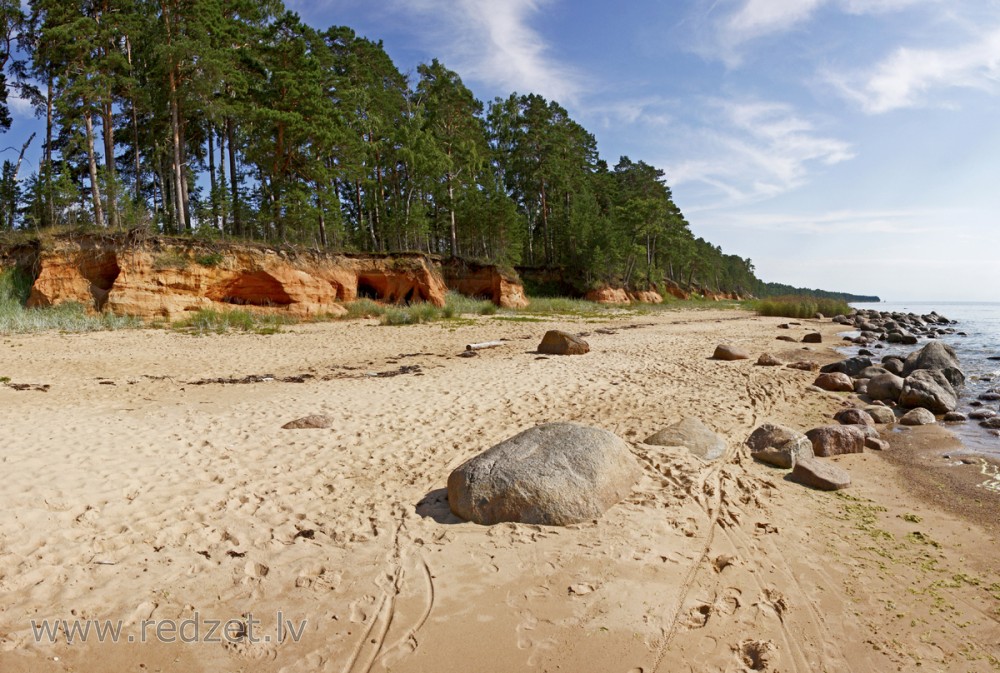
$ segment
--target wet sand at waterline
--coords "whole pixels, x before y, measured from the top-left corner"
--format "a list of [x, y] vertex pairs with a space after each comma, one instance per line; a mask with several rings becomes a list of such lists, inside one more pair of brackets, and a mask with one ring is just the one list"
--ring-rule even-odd
[[[886, 454], [869, 452], [830, 459], [851, 472], [853, 485], [839, 494], [809, 490], [751, 459], [741, 443], [756, 425], [769, 421], [805, 430], [826, 423], [850, 396], [806, 391], [816, 374], [753, 364], [765, 350], [788, 360], [834, 361], [839, 325], [804, 320], [796, 336], [818, 328], [827, 344], [808, 347], [775, 340], [781, 320], [732, 311], [692, 311], [603, 319], [518, 322], [483, 316], [466, 322], [384, 328], [369, 321], [298, 325], [275, 335], [190, 336], [158, 330], [0, 338], [0, 374], [19, 384], [49, 385], [47, 391], [0, 386], [4, 435], [0, 458], [0, 671], [565, 671], [980, 672], [1000, 669], [1000, 542], [995, 522], [1000, 498], [987, 471], [968, 470], [938, 486], [922, 477], [950, 469], [948, 461], [919, 457], [944, 448], [947, 437], [918, 429]], [[451, 516], [443, 490], [450, 471], [473, 455], [531, 426], [550, 421], [576, 421], [609, 429], [629, 441], [645, 472], [629, 498], [597, 520], [562, 528], [512, 524], [483, 527]], [[645, 446], [639, 440], [686, 416], [696, 416], [728, 441], [725, 459], [706, 465], [679, 448]], [[38, 638], [31, 625], [122, 621], [120, 643]], [[534, 351], [546, 329], [589, 332], [587, 356], [541, 357]], [[719, 342], [741, 346], [753, 358], [733, 363], [708, 359]], [[286, 430], [281, 425], [312, 413], [333, 418], [330, 428]], [[458, 357], [466, 343], [510, 340], [471, 358]], [[228, 633], [206, 633], [213, 622], [228, 623]]]

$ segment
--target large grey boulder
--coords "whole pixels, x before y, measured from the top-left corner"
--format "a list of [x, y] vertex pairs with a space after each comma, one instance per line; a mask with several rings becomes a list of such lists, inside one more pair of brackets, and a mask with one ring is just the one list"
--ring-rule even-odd
[[898, 376], [902, 377], [904, 372], [905, 367], [903, 359], [897, 356], [887, 356], [883, 360], [882, 367], [886, 369], [889, 372]]
[[895, 422], [896, 418], [892, 409], [882, 406], [872, 405], [865, 407], [865, 410], [874, 421], [877, 424], [890, 424]]
[[867, 394], [872, 400], [891, 401], [898, 401], [904, 386], [904, 379], [892, 373], [881, 374], [870, 379], [867, 386]]
[[792, 439], [777, 447], [770, 447], [751, 452], [752, 459], [784, 469], [791, 469], [798, 461], [814, 458], [814, 453], [812, 443], [805, 435], [796, 439]]
[[956, 353], [952, 347], [940, 341], [931, 341], [921, 349], [910, 354], [905, 360], [903, 373], [905, 377], [918, 370], [940, 370], [950, 368], [960, 369], [960, 364]]
[[926, 408], [919, 407], [910, 410], [899, 419], [899, 423], [903, 425], [914, 426], [934, 424], [937, 422], [934, 414]]
[[856, 378], [865, 378], [869, 379], [882, 374], [890, 373], [888, 370], [881, 366], [875, 365], [871, 365], [873, 366], [867, 367], [856, 375]]
[[797, 460], [814, 457], [811, 441], [803, 433], [788, 427], [770, 423], [765, 423], [756, 428], [744, 443], [751, 449], [751, 455], [755, 460], [786, 469], [791, 469]]
[[546, 525], [567, 525], [599, 517], [609, 508], [627, 496], [641, 474], [641, 469], [626, 443], [611, 432], [574, 423], [559, 422], [541, 425], [514, 436], [474, 457], [453, 471], [448, 479], [448, 498], [451, 511], [461, 518], [485, 525], [507, 522], [515, 522]]
[[829, 491], [838, 490], [848, 487], [851, 482], [849, 472], [833, 464], [814, 459], [807, 460], [797, 462], [790, 476], [791, 480], [809, 487]]
[[805, 437], [804, 433], [785, 426], [769, 423], [764, 423], [756, 428], [749, 436], [745, 442], [752, 452], [762, 451], [767, 448], [778, 447], [783, 445], [790, 441]]
[[846, 374], [851, 377], [857, 376], [866, 368], [872, 366], [872, 362], [870, 358], [856, 356], [824, 366], [820, 369], [820, 373], [832, 373], [837, 372]]
[[685, 418], [680, 421], [656, 433], [645, 440], [645, 444], [660, 446], [684, 446], [693, 454], [706, 461], [713, 461], [725, 454], [726, 442], [697, 418]]
[[814, 382], [813, 385], [823, 390], [835, 392], [852, 392], [854, 389], [854, 384], [850, 376], [846, 374], [838, 372], [821, 373]]
[[825, 457], [851, 453], [859, 453], [863, 452], [866, 434], [862, 429], [865, 426], [845, 425], [832, 425], [815, 428], [810, 430], [805, 434], [812, 442], [814, 452], [816, 456]]
[[940, 370], [926, 369], [920, 369], [915, 371], [905, 379], [899, 399], [900, 404], [908, 408], [923, 407], [937, 414], [943, 414], [956, 409], [958, 401], [956, 393], [945, 375]]
[[861, 409], [853, 408], [845, 408], [835, 414], [834, 418], [840, 425], [859, 425], [874, 426], [875, 422], [871, 415], [867, 412]]

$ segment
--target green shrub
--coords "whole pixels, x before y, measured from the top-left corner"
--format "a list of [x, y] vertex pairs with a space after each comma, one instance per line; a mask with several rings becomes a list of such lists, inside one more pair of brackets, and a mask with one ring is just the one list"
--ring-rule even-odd
[[29, 298], [33, 281], [29, 274], [18, 268], [13, 268], [0, 272], [0, 306], [5, 306], [9, 303], [23, 307]]
[[609, 304], [602, 304], [582, 299], [577, 299], [565, 297], [531, 297], [528, 307], [516, 310], [520, 313], [581, 316], [591, 317], [604, 315], [615, 312], [620, 312], [623, 307]]
[[273, 334], [281, 331], [281, 326], [297, 322], [293, 317], [271, 313], [260, 313], [239, 309], [217, 311], [213, 309], [201, 309], [191, 316], [172, 325], [175, 329], [197, 335], [201, 335], [214, 333], [219, 334], [235, 331], [263, 334]]
[[483, 299], [477, 299], [466, 296], [454, 291], [449, 291], [446, 297], [446, 304], [444, 308], [445, 313], [444, 317], [449, 318], [465, 314], [486, 315], [491, 315], [496, 313], [497, 307], [492, 301]]
[[387, 309], [381, 318], [381, 324], [386, 325], [395, 325], [418, 324], [438, 320], [443, 317], [443, 309], [437, 307], [429, 303], [416, 303], [403, 307], [392, 307]]
[[191, 260], [188, 256], [176, 250], [169, 250], [156, 255], [152, 260], [154, 270], [177, 269], [183, 270], [187, 268]]
[[348, 312], [342, 317], [345, 319], [358, 319], [363, 318], [378, 317], [382, 315], [386, 312], [386, 307], [370, 299], [363, 298], [344, 304]]
[[195, 256], [195, 262], [200, 265], [206, 267], [216, 267], [224, 260], [224, 256], [220, 253], [214, 252], [204, 253]]

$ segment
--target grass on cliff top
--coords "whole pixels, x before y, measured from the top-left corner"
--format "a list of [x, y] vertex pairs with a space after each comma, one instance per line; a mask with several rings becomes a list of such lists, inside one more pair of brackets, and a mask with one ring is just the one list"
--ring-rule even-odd
[[818, 298], [803, 296], [782, 296], [749, 302], [749, 307], [764, 316], [784, 317], [801, 319], [814, 317], [815, 314], [820, 313], [826, 317], [849, 313], [851, 309], [847, 303], [841, 300]]
[[45, 308], [26, 308], [25, 304], [30, 294], [32, 281], [30, 277], [16, 269], [9, 269], [0, 273], [0, 334], [17, 334], [32, 333], [53, 330], [65, 332], [84, 332], [112, 330], [142, 326], [142, 322], [136, 318], [115, 315], [108, 312], [96, 314], [89, 314], [83, 305], [76, 303], [65, 303], [58, 306]]

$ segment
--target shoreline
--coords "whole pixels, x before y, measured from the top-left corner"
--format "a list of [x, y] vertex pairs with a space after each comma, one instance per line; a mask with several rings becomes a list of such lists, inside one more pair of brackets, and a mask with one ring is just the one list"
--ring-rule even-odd
[[[196, 337], [148, 330], [77, 335], [44, 334], [0, 339], [0, 372], [18, 383], [49, 384], [48, 391], [0, 389], [11, 420], [2, 462], [11, 486], [0, 498], [7, 516], [0, 524], [0, 669], [15, 671], [107, 670], [145, 665], [147, 670], [342, 671], [437, 671], [442, 661], [490, 663], [490, 670], [658, 670], [883, 671], [916, 661], [976, 673], [1000, 652], [987, 627], [1000, 605], [1000, 574], [986, 529], [916, 497], [904, 472], [885, 455], [858, 454], [830, 459], [851, 471], [855, 484], [839, 495], [810, 490], [785, 480], [785, 472], [752, 461], [742, 442], [759, 423], [774, 422], [804, 429], [827, 423], [849, 395], [807, 391], [816, 373], [753, 364], [762, 351], [791, 360], [834, 361], [837, 324], [804, 320], [791, 331], [776, 329], [781, 320], [730, 310], [700, 310], [603, 319], [581, 318], [518, 322], [481, 317], [455, 325], [377, 326], [371, 321], [293, 326], [281, 334]], [[606, 428], [628, 440], [643, 465], [643, 476], [630, 497], [594, 521], [561, 528], [506, 524], [483, 528], [454, 518], [441, 496], [447, 474], [462, 461], [534, 424], [566, 419]], [[297, 642], [164, 644], [34, 643], [25, 623], [30, 618], [158, 620], [276, 615], [308, 622]], [[678, 448], [646, 446], [640, 440], [685, 416], [696, 416], [727, 440], [726, 460], [707, 465]], [[548, 328], [589, 333], [590, 354], [542, 357], [534, 349]], [[747, 349], [753, 359], [726, 363], [709, 359], [716, 344], [725, 342]], [[311, 414], [327, 414], [333, 425], [324, 429], [282, 430], [283, 423]], [[935, 607], [940, 597], [984, 617], [971, 626]], [[508, 339], [472, 358], [460, 357], [466, 343]], [[802, 336], [820, 330], [824, 344], [777, 342], [777, 335]], [[977, 583], [937, 584], [964, 573]], [[932, 648], [925, 640], [928, 629], [943, 635]], [[907, 618], [885, 614], [888, 600]]]

